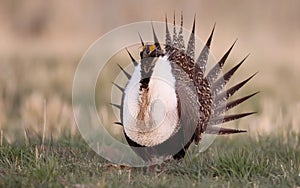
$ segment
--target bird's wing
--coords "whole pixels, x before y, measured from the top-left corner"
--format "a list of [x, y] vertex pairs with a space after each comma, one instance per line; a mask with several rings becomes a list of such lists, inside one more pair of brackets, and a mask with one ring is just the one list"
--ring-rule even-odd
[[183, 132], [184, 144], [184, 146], [191, 141], [192, 138], [194, 134], [198, 124], [198, 120], [200, 116], [200, 109], [199, 111], [200, 106], [198, 100], [198, 98], [195, 85], [194, 84], [192, 79], [190, 79], [187, 73], [177, 65], [173, 65], [173, 69], [176, 80], [175, 86], [176, 88], [176, 92], [178, 99], [178, 107], [179, 121], [179, 125]]

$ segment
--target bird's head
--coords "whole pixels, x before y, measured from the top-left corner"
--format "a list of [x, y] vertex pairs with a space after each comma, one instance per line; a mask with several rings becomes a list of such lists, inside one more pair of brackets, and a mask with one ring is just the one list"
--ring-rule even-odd
[[147, 45], [143, 45], [141, 50], [140, 53], [140, 58], [142, 59], [152, 57], [157, 57], [163, 54], [162, 50], [159, 48], [154, 44], [145, 44]]
[[153, 71], [157, 61], [157, 59], [159, 56], [163, 56], [163, 53], [161, 49], [154, 44], [148, 44], [144, 45], [144, 43], [140, 52], [140, 59], [141, 57], [140, 66], [141, 70], [140, 71], [140, 84], [141, 82], [140, 90], [145, 89], [147, 89], [151, 78], [153, 73]]

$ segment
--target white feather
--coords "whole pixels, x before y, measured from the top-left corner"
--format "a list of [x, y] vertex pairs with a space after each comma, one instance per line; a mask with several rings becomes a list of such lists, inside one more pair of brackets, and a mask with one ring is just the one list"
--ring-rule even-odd
[[177, 131], [178, 121], [177, 99], [175, 91], [175, 79], [172, 73], [172, 68], [166, 56], [157, 59], [152, 75], [149, 82], [149, 96], [150, 102], [147, 108], [147, 113], [143, 121], [137, 120], [137, 116], [140, 110], [140, 82], [141, 76], [140, 69], [141, 71], [140, 63], [135, 68], [134, 72], [125, 89], [123, 105], [123, 117], [122, 117], [124, 129], [127, 136], [138, 144], [146, 146], [155, 146], [165, 141], [169, 138]]

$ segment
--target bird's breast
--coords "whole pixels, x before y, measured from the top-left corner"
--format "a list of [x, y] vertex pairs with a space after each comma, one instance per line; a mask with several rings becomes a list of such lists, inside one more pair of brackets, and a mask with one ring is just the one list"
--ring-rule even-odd
[[178, 128], [179, 116], [178, 118], [177, 100], [175, 84], [176, 81], [172, 73], [172, 68], [166, 56], [157, 59], [147, 88], [140, 90], [140, 85], [139, 81], [141, 80], [140, 69], [140, 63], [136, 66], [133, 74], [125, 89], [125, 93], [123, 103], [123, 110], [122, 121], [125, 133], [128, 137], [140, 145], [149, 146], [155, 146], [165, 141], [175, 134]]

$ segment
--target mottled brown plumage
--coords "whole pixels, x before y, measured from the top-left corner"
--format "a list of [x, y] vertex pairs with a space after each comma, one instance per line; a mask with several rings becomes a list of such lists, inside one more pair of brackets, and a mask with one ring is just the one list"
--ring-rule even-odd
[[[147, 99], [148, 86], [157, 58], [167, 56], [172, 68], [172, 74], [176, 80], [175, 85], [175, 89], [177, 100], [178, 115], [180, 119], [173, 134], [166, 140], [160, 144], [147, 147], [140, 143], [135, 142], [133, 139], [129, 138], [125, 131], [124, 132], [127, 141], [134, 151], [146, 161], [151, 161], [155, 158], [160, 158], [167, 159], [171, 156], [176, 159], [180, 159], [184, 157], [186, 149], [193, 143], [198, 144], [201, 140], [202, 134], [230, 134], [244, 132], [244, 130], [240, 130], [227, 128], [221, 128], [215, 125], [241, 118], [252, 114], [254, 112], [229, 115], [224, 115], [227, 111], [254, 96], [257, 92], [227, 103], [228, 98], [246, 84], [254, 75], [223, 92], [226, 85], [232, 76], [243, 63], [247, 57], [223, 75], [219, 75], [228, 57], [234, 46], [235, 42], [218, 62], [211, 70], [206, 71], [206, 67], [215, 26], [214, 26], [210, 35], [205, 45], [197, 58], [195, 58], [195, 18], [194, 20], [190, 37], [185, 48], [183, 36], [183, 17], [181, 14], [181, 24], [178, 34], [175, 27], [173, 29], [172, 38], [168, 25], [166, 16], [166, 33], [165, 48], [163, 49], [156, 35], [155, 30], [152, 26], [154, 40], [153, 44], [155, 48], [150, 45], [145, 45], [140, 35], [141, 42], [143, 49], [140, 54], [141, 58], [141, 72], [140, 91], [147, 91], [141, 94], [141, 100]], [[124, 89], [114, 83], [117, 88], [123, 92], [122, 102], [121, 106], [114, 104], [114, 106], [122, 108], [124, 95]], [[138, 63], [126, 48], [134, 65], [137, 67]], [[120, 68], [130, 80], [130, 75], [121, 67]], [[123, 124], [123, 113], [121, 108], [121, 120], [118, 124]], [[149, 101], [141, 101], [141, 105], [145, 104], [149, 105]], [[174, 26], [175, 26], [175, 14], [174, 16]], [[138, 115], [145, 115], [141, 113]]]

